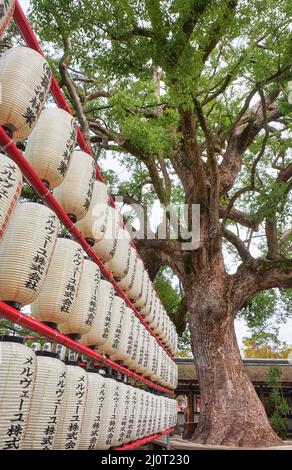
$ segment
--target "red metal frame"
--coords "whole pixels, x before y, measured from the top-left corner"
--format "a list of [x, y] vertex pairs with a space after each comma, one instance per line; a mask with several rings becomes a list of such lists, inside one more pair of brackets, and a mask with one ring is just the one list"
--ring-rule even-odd
[[113, 448], [113, 450], [122, 450], [120, 451], [127, 450], [132, 450], [136, 448], [144, 445], [160, 437], [165, 436], [170, 433], [174, 431], [174, 430], [175, 429], [171, 428], [166, 430], [159, 434], [155, 434], [136, 441], [134, 441], [128, 444], [124, 445], [120, 447]]
[[24, 327], [26, 327], [42, 335], [48, 339], [59, 344], [61, 344], [77, 352], [102, 362], [109, 367], [139, 381], [143, 382], [148, 386], [159, 391], [169, 394], [173, 394], [174, 392], [166, 388], [154, 383], [147, 379], [129, 370], [105, 357], [89, 348], [78, 343], [67, 336], [45, 325], [36, 319], [27, 315], [0, 301], [0, 311], [2, 316]]

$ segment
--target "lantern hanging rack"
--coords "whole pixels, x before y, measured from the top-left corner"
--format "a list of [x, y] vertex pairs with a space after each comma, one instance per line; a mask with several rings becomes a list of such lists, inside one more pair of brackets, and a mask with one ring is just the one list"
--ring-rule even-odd
[[151, 335], [155, 337], [158, 343], [166, 352], [171, 358], [172, 355], [155, 334], [141, 315], [115, 280], [112, 274], [98, 257], [72, 222], [66, 213], [53, 196], [45, 185], [41, 180], [12, 140], [10, 138], [2, 127], [0, 127], [0, 145], [19, 167], [28, 183], [32, 186], [39, 195], [46, 203], [49, 208], [52, 209], [71, 234], [74, 239], [81, 245], [83, 249], [88, 255], [99, 267], [104, 276], [111, 282], [117, 292], [134, 312], [136, 316], [148, 331]]
[[126, 450], [132, 450], [138, 447], [142, 446], [163, 436], [166, 436], [174, 431], [174, 429], [173, 428], [169, 428], [161, 433], [152, 435], [138, 440], [122, 446], [120, 447], [113, 448], [113, 450], [125, 451]]
[[[23, 39], [28, 46], [44, 56], [44, 54], [33, 30], [32, 29], [28, 20], [20, 5], [18, 0], [16, 0], [13, 18]], [[50, 91], [55, 101], [59, 108], [63, 109], [72, 115], [72, 112], [60, 87], [56, 78], [53, 73], [52, 78], [52, 82]], [[104, 269], [101, 268], [100, 259], [98, 264], [104, 274], [113, 284], [116, 290], [131, 308], [146, 328], [153, 336], [157, 337], [147, 323], [134, 307], [131, 302], [127, 301], [124, 293], [119, 287], [115, 281], [112, 281], [113, 277], [103, 264], [102, 265]], [[93, 153], [87, 144], [79, 126], [77, 132], [77, 141], [80, 148], [93, 157]], [[32, 168], [30, 168], [31, 172], [35, 174], [30, 183], [42, 198], [44, 199], [44, 195], [40, 194], [36, 186], [35, 186], [37, 178], [38, 182], [37, 186], [40, 188], [39, 183], [42, 183]], [[81, 236], [78, 230], [74, 227], [76, 232], [78, 232], [78, 239], [72, 232], [53, 207], [49, 206], [58, 216], [76, 240], [80, 242]], [[106, 183], [97, 164], [96, 167], [96, 179], [104, 183]], [[83, 238], [88, 249], [83, 248], [96, 263], [96, 260], [92, 258], [92, 254], [96, 259], [97, 257], [94, 252], [90, 253], [88, 250], [89, 247]], [[170, 357], [172, 357], [171, 352], [157, 339], [158, 342]], [[135, 245], [131, 239], [131, 243], [138, 257], [140, 256]], [[110, 197], [110, 205], [115, 208], [115, 203], [112, 197]], [[124, 227], [124, 223], [121, 219], [121, 226]], [[14, 159], [12, 155], [6, 150], [9, 155]], [[42, 194], [45, 188], [41, 188]], [[0, 145], [2, 145], [2, 137], [1, 139]], [[70, 226], [73, 228], [70, 220]], [[23, 160], [27, 161], [23, 156]], [[23, 171], [20, 165], [19, 164], [21, 170]], [[46, 188], [46, 193], [48, 192]]]
[[0, 314], [13, 322], [38, 333], [49, 340], [67, 347], [72, 350], [101, 362], [110, 368], [125, 375], [143, 383], [151, 388], [167, 394], [174, 394], [174, 392], [143, 377], [106, 358], [100, 354], [89, 348], [78, 343], [72, 339], [56, 330], [51, 328], [34, 318], [27, 315], [0, 301]]

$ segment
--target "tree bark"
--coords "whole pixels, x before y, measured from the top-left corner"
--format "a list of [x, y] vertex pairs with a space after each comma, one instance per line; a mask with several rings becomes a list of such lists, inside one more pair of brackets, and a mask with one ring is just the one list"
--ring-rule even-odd
[[189, 285], [186, 291], [189, 314], [189, 320], [193, 349], [193, 353], [198, 375], [201, 393], [201, 410], [199, 422], [193, 440], [198, 443], [205, 444], [247, 447], [267, 447], [281, 444], [282, 440], [272, 431], [264, 409], [246, 372], [241, 359], [234, 328], [234, 317], [228, 292], [223, 292], [225, 282], [218, 272], [220, 279], [209, 279], [209, 283], [205, 283], [205, 292], [198, 293], [198, 280], [194, 285]]

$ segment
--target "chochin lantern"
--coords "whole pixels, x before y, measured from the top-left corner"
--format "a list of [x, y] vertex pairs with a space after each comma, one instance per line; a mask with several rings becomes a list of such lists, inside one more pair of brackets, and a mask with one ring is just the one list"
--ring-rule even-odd
[[125, 361], [125, 364], [131, 369], [135, 370], [137, 369], [138, 359], [139, 346], [140, 338], [142, 331], [141, 331], [143, 326], [141, 324], [139, 320], [134, 316], [134, 326], [133, 333], [134, 331], [133, 338], [133, 344], [130, 357], [129, 359]]
[[128, 422], [130, 418], [131, 412], [131, 405], [132, 399], [133, 387], [120, 382], [120, 401], [123, 405], [118, 409], [116, 426], [113, 438], [111, 443], [112, 447], [121, 446], [126, 438], [126, 434]]
[[118, 233], [117, 244], [115, 252], [112, 258], [107, 265], [108, 269], [112, 272], [114, 277], [119, 280], [124, 278], [128, 273], [130, 265], [130, 259], [132, 252], [130, 238], [128, 231], [121, 228]]
[[145, 273], [144, 265], [142, 260], [140, 259], [142, 258], [137, 258], [137, 260], [135, 272], [133, 279], [127, 291], [127, 294], [130, 299], [134, 301], [137, 300], [142, 297], [143, 289], [143, 284]]
[[137, 417], [139, 413], [138, 406], [138, 401], [139, 391], [136, 387], [132, 389], [131, 398], [131, 402], [127, 426], [126, 433], [124, 441], [124, 443], [127, 443], [135, 439], [134, 430], [135, 432], [135, 425], [136, 417]]
[[121, 344], [122, 334], [123, 325], [126, 311], [126, 305], [123, 299], [115, 295], [113, 300], [112, 311], [111, 326], [107, 341], [103, 345], [103, 350], [108, 354], [115, 354], [119, 349]]
[[97, 311], [97, 302], [99, 290], [100, 275], [100, 271], [97, 265], [90, 260], [86, 259], [83, 266], [80, 282], [78, 293], [75, 301], [73, 305], [72, 311], [67, 321], [59, 325], [59, 329], [65, 334], [78, 339], [79, 335], [85, 334], [89, 332], [93, 324]]
[[82, 368], [75, 365], [68, 364], [66, 367], [66, 385], [57, 430], [55, 435], [54, 450], [78, 450], [81, 435], [82, 423], [85, 410], [88, 384], [87, 381], [87, 373]]
[[29, 136], [25, 152], [25, 156], [38, 175], [44, 182], [48, 188], [53, 189], [60, 185], [67, 173], [71, 160], [72, 155], [75, 145], [77, 132], [75, 120], [70, 114], [63, 110], [58, 108], [47, 108], [42, 112], [36, 125], [33, 131]]
[[98, 374], [98, 370], [93, 369], [88, 371], [87, 376], [88, 384], [88, 388], [86, 404], [82, 427], [82, 431], [79, 446], [79, 450], [95, 450], [100, 429], [101, 421], [102, 420], [104, 404], [106, 392], [106, 383], [104, 378]]
[[138, 259], [136, 251], [132, 246], [131, 248], [131, 255], [129, 261], [129, 266], [127, 275], [123, 278], [121, 280], [118, 285], [126, 292], [130, 289], [134, 282], [137, 266]]
[[85, 217], [90, 206], [95, 178], [95, 161], [90, 155], [82, 151], [74, 151], [72, 155], [71, 162], [64, 181], [54, 190], [54, 196], [73, 222], [75, 222]]
[[30, 411], [27, 429], [26, 430], [23, 449], [28, 450], [49, 450], [53, 449], [55, 435], [59, 421], [60, 413], [65, 391], [66, 381], [66, 369], [65, 364], [58, 359], [56, 353], [46, 352], [37, 352], [37, 368], [35, 385], [33, 395], [32, 405]]
[[143, 411], [144, 407], [145, 393], [143, 390], [139, 389], [137, 391], [137, 404], [136, 402], [137, 411], [135, 416], [135, 420], [133, 428], [132, 439], [133, 440], [137, 440], [143, 437], [142, 435], [142, 431]]
[[129, 359], [132, 351], [134, 335], [135, 316], [133, 312], [130, 308], [126, 307], [125, 312], [123, 316], [121, 327], [121, 331], [120, 336], [119, 343], [113, 344], [112, 342], [113, 349], [114, 351], [110, 355], [111, 359], [115, 361], [125, 361]]
[[151, 290], [151, 282], [149, 278], [148, 272], [144, 269], [143, 271], [141, 292], [140, 292], [138, 297], [133, 300], [133, 302], [136, 308], [140, 310], [144, 309], [147, 305]]
[[108, 339], [109, 334], [111, 326], [112, 309], [114, 296], [114, 289], [111, 283], [105, 280], [100, 281], [99, 293], [97, 303], [96, 315], [92, 326], [89, 332], [81, 337], [80, 343], [87, 346], [99, 346], [102, 350], [102, 346]]
[[[108, 211], [109, 211], [105, 226], [104, 236], [103, 236], [102, 240], [98, 241], [94, 244], [93, 249], [99, 258], [106, 262], [110, 261], [115, 254], [118, 242], [118, 237], [120, 222], [120, 213], [115, 209], [109, 206]], [[93, 230], [93, 236], [96, 237], [96, 226], [97, 222], [95, 222], [95, 227]]]
[[107, 188], [105, 184], [99, 181], [95, 181], [93, 187], [91, 202], [87, 214], [81, 219], [83, 220], [77, 222], [76, 225], [79, 230], [90, 245], [93, 245], [95, 241], [102, 239], [104, 235], [106, 224], [109, 212], [109, 208], [108, 201], [109, 197]]
[[19, 141], [25, 139], [32, 131], [37, 121], [45, 103], [50, 88], [52, 73], [48, 64], [42, 55], [30, 48], [19, 46], [10, 49], [3, 54], [0, 59], [0, 80], [1, 92], [0, 115], [0, 125], [4, 127], [7, 133], [12, 137], [14, 141]]
[[0, 21], [0, 39], [1, 39], [12, 17], [14, 11], [15, 5], [15, 0], [1, 0], [0, 3], [1, 18]]
[[120, 384], [116, 381], [109, 378], [105, 378], [105, 395], [103, 405], [103, 410], [100, 422], [100, 427], [98, 435], [95, 450], [106, 450], [112, 446], [113, 438], [114, 437], [119, 409], [124, 405], [120, 399]]
[[57, 324], [62, 322], [68, 320], [73, 310], [79, 286], [83, 263], [83, 256], [82, 249], [78, 243], [72, 240], [62, 238], [58, 238], [57, 243], [51, 261], [47, 276], [40, 293], [38, 297], [31, 307], [32, 315], [39, 320], [43, 322], [48, 323], [53, 327]]
[[0, 240], [4, 234], [10, 217], [19, 198], [22, 187], [23, 181], [22, 175], [18, 167], [11, 159], [4, 155], [0, 153]]
[[22, 448], [26, 428], [28, 420], [33, 394], [36, 370], [36, 358], [34, 352], [30, 349], [22, 344], [22, 339], [18, 337], [12, 337], [0, 336], [0, 415], [0, 450], [18, 450]]
[[0, 297], [4, 302], [13, 303], [19, 307], [32, 303], [36, 298], [40, 291], [46, 276], [53, 251], [57, 238], [57, 233], [59, 225], [57, 217], [51, 210], [44, 206], [34, 203], [21, 203], [16, 208], [10, 219], [6, 232], [0, 243]]

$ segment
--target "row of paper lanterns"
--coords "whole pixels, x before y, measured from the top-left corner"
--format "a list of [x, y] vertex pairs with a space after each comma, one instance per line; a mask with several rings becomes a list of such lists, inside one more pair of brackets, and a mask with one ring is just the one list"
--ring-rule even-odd
[[[132, 246], [128, 231], [121, 228], [120, 213], [109, 205], [109, 197], [106, 185], [95, 180], [95, 163], [92, 157], [83, 151], [74, 150], [76, 142], [76, 128], [74, 120], [70, 114], [61, 109], [49, 108], [42, 111], [50, 86], [51, 72], [47, 63], [41, 55], [29, 48], [17, 47], [9, 50], [0, 57], [0, 81], [3, 99], [0, 105], [0, 123], [16, 142], [28, 137], [25, 156], [37, 174], [54, 193], [56, 199], [74, 222], [82, 234], [92, 246], [95, 252], [107, 266], [135, 306], [141, 313], [155, 333], [162, 337], [167, 347], [175, 354], [177, 339], [177, 335], [174, 327], [156, 294], [143, 263]], [[0, 202], [1, 206], [0, 223], [0, 237], [4, 232], [10, 215], [17, 199], [22, 181], [20, 172], [10, 160], [7, 163], [1, 154], [0, 165]]]
[[102, 374], [102, 370], [92, 368], [88, 371], [70, 362], [66, 365], [51, 352], [40, 352], [34, 353], [32, 349], [24, 345], [19, 337], [3, 337], [0, 343], [0, 449], [7, 450], [19, 449], [48, 450], [52, 449], [65, 450], [103, 450], [137, 440], [172, 427], [176, 424], [176, 400], [150, 393]]
[[25, 202], [18, 204], [10, 218], [5, 235], [0, 242], [0, 299], [19, 308], [30, 305], [32, 315], [39, 320], [54, 327], [58, 326], [60, 331], [80, 341], [84, 345], [97, 348], [101, 352], [109, 355], [115, 360], [122, 360], [129, 368], [166, 386], [175, 388], [177, 381], [177, 367], [157, 341], [139, 320], [131, 308], [127, 307], [124, 300], [115, 293], [113, 285], [101, 277], [99, 267], [92, 261], [84, 258], [83, 250], [77, 242], [66, 238], [58, 238], [58, 219], [50, 209], [37, 203]]

